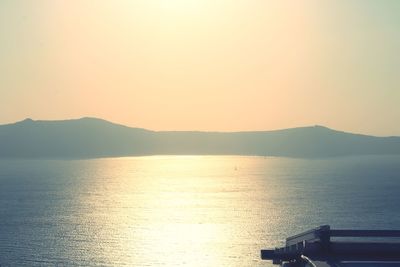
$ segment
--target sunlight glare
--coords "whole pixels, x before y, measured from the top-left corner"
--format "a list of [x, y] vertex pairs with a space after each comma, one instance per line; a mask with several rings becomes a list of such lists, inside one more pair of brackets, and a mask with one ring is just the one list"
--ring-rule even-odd
[[193, 10], [200, 7], [202, 1], [198, 0], [159, 0], [157, 2], [160, 8], [167, 11], [184, 12], [188, 11], [189, 10]]

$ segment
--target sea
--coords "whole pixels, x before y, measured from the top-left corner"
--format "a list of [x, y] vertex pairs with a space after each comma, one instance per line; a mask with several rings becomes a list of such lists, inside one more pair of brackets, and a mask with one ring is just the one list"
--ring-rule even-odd
[[285, 237], [325, 224], [337, 229], [400, 229], [400, 156], [358, 156], [321, 159], [300, 159], [265, 157], [221, 156], [149, 156], [76, 160], [30, 160], [0, 159], [0, 266], [226, 266], [230, 267], [255, 266], [273, 266], [270, 262], [260, 260], [260, 250], [284, 245]]

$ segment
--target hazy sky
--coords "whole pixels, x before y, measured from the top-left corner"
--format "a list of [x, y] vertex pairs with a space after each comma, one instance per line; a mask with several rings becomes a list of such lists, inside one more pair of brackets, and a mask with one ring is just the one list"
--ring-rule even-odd
[[123, 124], [157, 130], [215, 130], [219, 131], [266, 130], [318, 124], [341, 130], [379, 135], [400, 135], [400, 0], [307, 0], [301, 1], [269, 0], [145, 0], [141, 1], [15, 0], [0, 0], [0, 124], [17, 121], [29, 117], [36, 119], [63, 119], [87, 116], [99, 117]]

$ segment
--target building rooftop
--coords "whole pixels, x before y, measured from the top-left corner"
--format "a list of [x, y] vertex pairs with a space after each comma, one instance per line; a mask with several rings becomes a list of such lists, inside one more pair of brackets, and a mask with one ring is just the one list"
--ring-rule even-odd
[[287, 267], [301, 267], [305, 266], [320, 267], [347, 266], [345, 267], [370, 267], [381, 266], [392, 267], [396, 266], [400, 267], [400, 230], [332, 230], [329, 225], [324, 225], [319, 227], [287, 238], [285, 246], [280, 248], [261, 250], [261, 258], [264, 260], [270, 260], [275, 264]]

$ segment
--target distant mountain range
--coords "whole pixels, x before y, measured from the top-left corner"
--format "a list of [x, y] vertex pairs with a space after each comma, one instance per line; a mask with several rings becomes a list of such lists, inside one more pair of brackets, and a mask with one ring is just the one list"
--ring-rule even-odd
[[95, 118], [84, 118], [75, 120], [51, 121], [36, 121], [29, 119], [12, 124], [0, 125], [0, 158], [88, 158], [151, 155], [249, 155], [314, 158], [356, 155], [400, 155], [400, 137], [378, 137], [341, 132], [320, 126], [305, 127], [271, 131], [241, 132], [205, 132], [183, 131], [153, 131], [137, 128], [132, 128]]

